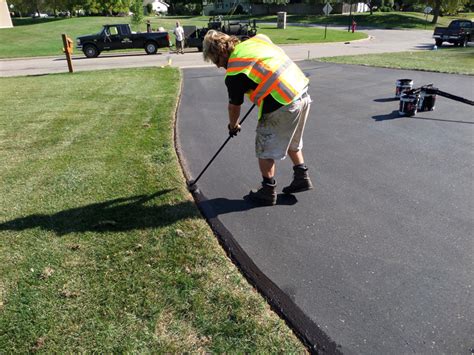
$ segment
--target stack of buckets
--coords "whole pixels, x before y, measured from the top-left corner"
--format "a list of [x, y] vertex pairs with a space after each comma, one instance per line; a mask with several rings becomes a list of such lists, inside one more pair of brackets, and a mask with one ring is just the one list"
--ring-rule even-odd
[[415, 92], [413, 89], [413, 79], [399, 79], [396, 83], [396, 89], [395, 94], [396, 98], [400, 98], [399, 113], [400, 116], [408, 116], [410, 117], [416, 115], [417, 111], [432, 111], [435, 107], [437, 88], [433, 88], [431, 85], [423, 86]]

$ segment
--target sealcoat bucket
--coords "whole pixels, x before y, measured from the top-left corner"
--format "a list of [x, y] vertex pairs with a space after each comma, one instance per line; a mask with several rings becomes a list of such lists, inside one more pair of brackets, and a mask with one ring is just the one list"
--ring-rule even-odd
[[433, 111], [435, 108], [436, 96], [438, 88], [428, 87], [422, 87], [420, 92], [420, 96], [417, 107], [419, 112], [424, 111]]
[[402, 116], [406, 116], [410, 117], [415, 115], [417, 112], [418, 103], [419, 99], [419, 95], [415, 94], [402, 94], [400, 98], [399, 115]]
[[401, 96], [403, 93], [404, 92], [412, 89], [413, 87], [413, 80], [411, 79], [400, 79], [396, 81], [396, 88], [395, 95], [397, 98]]

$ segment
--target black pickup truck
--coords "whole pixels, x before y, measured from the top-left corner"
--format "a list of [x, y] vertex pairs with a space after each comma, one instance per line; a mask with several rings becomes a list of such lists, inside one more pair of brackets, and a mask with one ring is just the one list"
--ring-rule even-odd
[[76, 42], [77, 49], [82, 50], [86, 57], [91, 58], [97, 57], [103, 51], [136, 48], [143, 48], [147, 54], [155, 54], [159, 48], [170, 47], [170, 38], [168, 32], [132, 32], [129, 24], [114, 24], [112, 25], [104, 25], [101, 31], [96, 34], [77, 37]]
[[473, 28], [473, 22], [469, 20], [458, 19], [451, 22], [448, 27], [435, 27], [433, 37], [437, 46], [440, 47], [443, 42], [447, 42], [465, 47], [468, 42], [472, 40]]

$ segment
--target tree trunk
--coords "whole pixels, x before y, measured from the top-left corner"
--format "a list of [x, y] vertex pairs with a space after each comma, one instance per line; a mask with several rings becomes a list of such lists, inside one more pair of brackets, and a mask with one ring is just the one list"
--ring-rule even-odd
[[[370, 15], [373, 15], [373, 6], [370, 0], [368, 1], [366, 1], [365, 4], [369, 7], [370, 13]], [[352, 7], [352, 4], [351, 5]]]
[[432, 24], [436, 24], [439, 16], [441, 5], [442, 0], [435, 0], [434, 8], [433, 13], [433, 18], [431, 22]]

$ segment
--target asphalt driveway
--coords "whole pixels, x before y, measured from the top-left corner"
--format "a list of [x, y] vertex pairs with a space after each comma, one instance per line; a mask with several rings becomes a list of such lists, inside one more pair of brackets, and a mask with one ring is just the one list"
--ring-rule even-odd
[[[316, 190], [286, 198], [279, 196], [278, 206], [257, 208], [243, 199], [250, 189], [258, 185], [260, 177], [253, 149], [255, 114], [244, 123], [242, 132], [232, 140], [197, 184], [207, 200], [199, 203], [207, 217], [221, 222], [261, 271], [287, 295], [304, 314], [345, 353], [375, 354], [426, 353], [467, 354], [474, 345], [474, 299], [472, 293], [474, 281], [473, 202], [474, 122], [472, 106], [438, 97], [435, 111], [420, 113], [412, 118], [398, 117], [398, 101], [393, 100], [396, 79], [412, 78], [416, 86], [432, 83], [444, 91], [473, 99], [472, 77], [455, 75], [383, 69], [312, 62], [300, 62], [311, 81], [310, 94], [314, 101], [305, 134], [306, 163], [310, 167]], [[190, 176], [195, 177], [227, 137], [226, 93], [222, 71], [212, 68], [184, 69], [184, 84], [178, 115], [177, 136], [184, 164]], [[291, 178], [291, 163], [286, 159], [278, 164], [276, 177], [280, 190]]]

